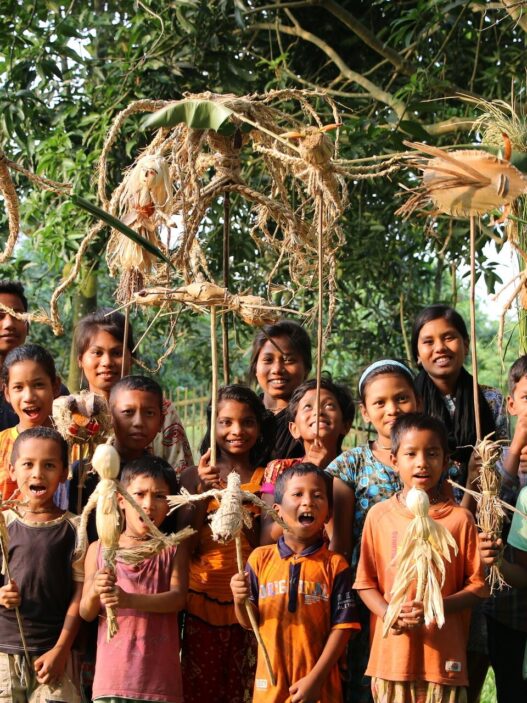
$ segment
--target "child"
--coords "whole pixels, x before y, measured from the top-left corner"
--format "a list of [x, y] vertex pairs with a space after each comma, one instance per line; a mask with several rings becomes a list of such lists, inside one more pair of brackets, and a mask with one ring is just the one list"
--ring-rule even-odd
[[[2, 368], [5, 358], [10, 351], [18, 346], [24, 344], [28, 331], [28, 322], [13, 316], [0, 308], [0, 373]], [[0, 280], [0, 303], [12, 309], [16, 313], [23, 315], [28, 309], [28, 302], [22, 284], [16, 281]], [[9, 404], [4, 397], [3, 392], [0, 392], [0, 431], [12, 427], [17, 424], [18, 418]]]
[[[219, 703], [242, 703], [252, 688], [254, 680], [255, 648], [254, 638], [237, 624], [229, 582], [236, 569], [236, 552], [235, 543], [222, 544], [215, 541], [205, 517], [219, 507], [215, 499], [198, 505], [192, 514], [192, 526], [198, 530], [197, 546], [190, 564], [189, 588], [185, 618], [182, 652], [182, 663], [185, 703], [200, 703], [209, 699]], [[210, 466], [210, 405], [208, 415], [209, 429], [202, 445], [203, 454], [198, 467], [186, 470], [181, 477], [182, 485], [192, 492], [201, 492], [213, 487], [223, 488], [229, 473], [234, 470], [240, 475], [242, 488], [255, 494], [259, 491], [268, 450], [273, 441], [274, 419], [265, 409], [253, 390], [240, 385], [221, 387], [218, 393], [218, 412], [216, 425], [217, 461], [215, 466]], [[259, 541], [259, 520], [255, 518], [252, 529], [245, 528], [242, 534], [243, 559], [247, 559], [252, 549]], [[253, 509], [253, 514], [258, 517], [259, 509]]]
[[[392, 461], [403, 486], [402, 490], [388, 500], [373, 506], [367, 515], [363, 533], [361, 552], [354, 587], [373, 614], [374, 631], [367, 672], [372, 678], [372, 692], [375, 703], [383, 701], [411, 700], [417, 703], [434, 700], [456, 703], [466, 700], [463, 688], [468, 685], [466, 654], [471, 607], [488, 595], [477, 544], [477, 533], [471, 514], [443, 495], [438, 485], [448, 462], [448, 441], [446, 429], [439, 419], [413, 412], [398, 418], [392, 426]], [[383, 638], [383, 618], [387, 609], [395, 576], [394, 557], [413, 515], [405, 506], [405, 497], [412, 486], [427, 491], [430, 501], [430, 516], [449, 530], [458, 545], [457, 556], [451, 549], [449, 563], [444, 563], [445, 579], [442, 588], [445, 622], [440, 630], [435, 624], [424, 627], [423, 603], [411, 599], [403, 605], [403, 610], [387, 637]]]
[[[98, 636], [97, 655], [93, 688], [93, 700], [110, 703], [115, 701], [179, 703], [183, 701], [179, 655], [178, 612], [184, 607], [187, 585], [187, 552], [184, 546], [168, 548], [136, 565], [129, 565], [117, 557], [115, 574], [104, 566], [100, 541], [90, 544], [86, 558], [86, 579], [81, 602], [81, 616], [88, 621], [98, 618]], [[169, 510], [167, 495], [177, 493], [177, 480], [172, 468], [165, 460], [147, 455], [125, 464], [120, 480], [157, 527], [162, 523]], [[124, 528], [119, 539], [119, 547], [124, 550], [139, 547], [148, 537], [147, 527], [134, 508], [119, 495], [119, 502], [124, 514]], [[117, 609], [118, 632], [107, 642], [106, 605]]]
[[42, 426], [51, 426], [51, 419], [53, 400], [59, 394], [60, 380], [56, 373], [54, 361], [50, 354], [41, 346], [32, 344], [16, 347], [7, 354], [2, 370], [5, 397], [18, 417], [18, 424], [0, 432], [0, 489], [3, 500], [9, 499], [16, 489], [16, 482], [10, 479], [9, 462], [13, 445], [20, 432], [33, 427]]
[[[520, 700], [527, 700], [527, 683], [522, 677], [523, 656], [527, 643], [527, 624], [523, 614], [527, 612], [527, 591], [520, 588], [507, 588], [497, 592], [485, 603], [484, 610], [487, 621], [488, 646], [490, 662], [495, 674], [497, 700], [501, 703]], [[503, 463], [498, 462], [497, 466], [502, 476], [501, 498], [513, 506], [518, 498], [519, 486], [517, 477], [522, 454], [527, 447], [527, 356], [522, 356], [514, 362], [510, 370], [508, 379], [509, 393], [507, 400], [507, 408], [510, 415], [517, 417], [515, 431], [509, 448], [504, 449]], [[525, 557], [520, 546], [515, 539], [521, 519], [514, 516], [510, 534], [508, 530], [509, 522], [505, 522], [502, 534], [503, 541], [509, 540], [514, 546], [507, 546], [503, 566], [504, 574], [509, 568], [509, 560], [513, 560], [513, 570]], [[514, 586], [514, 576], [511, 581], [507, 572], [504, 577], [509, 585]]]
[[[128, 332], [126, 349], [124, 348], [125, 326], [125, 317], [120, 313], [105, 309], [101, 309], [82, 318], [76, 326], [74, 339], [77, 352], [79, 366], [86, 379], [89, 390], [103, 396], [108, 400], [113, 387], [121, 377], [123, 367], [125, 375], [129, 374], [133, 359], [134, 341], [131, 326]], [[163, 422], [160, 430], [151, 443], [152, 453], [166, 459], [178, 473], [188, 466], [193, 465], [192, 453], [182, 424], [175, 408], [170, 400], [163, 398], [162, 407]]]
[[323, 539], [323, 528], [330, 516], [331, 492], [325, 474], [312, 463], [300, 463], [279, 475], [275, 488], [275, 507], [288, 527], [277, 544], [258, 548], [250, 555], [245, 574], [235, 574], [230, 581], [238, 620], [246, 629], [251, 626], [244, 604], [249, 597], [259, 621], [261, 634], [272, 660], [272, 668], [277, 680], [276, 687], [269, 680], [262, 656], [258, 656], [258, 662], [253, 701], [264, 703], [305, 702], [337, 703], [342, 700], [341, 685], [337, 662], [346, 646], [352, 629], [357, 629], [349, 568], [342, 557], [329, 551]]
[[[305, 457], [278, 459], [271, 461], [266, 468], [262, 486], [262, 497], [269, 505], [273, 504], [274, 486], [279, 475], [285, 470], [301, 462], [308, 462], [324, 468], [341, 453], [343, 439], [350, 429], [354, 419], [355, 411], [353, 399], [347, 387], [334, 383], [330, 378], [325, 377], [321, 378], [319, 436], [317, 441], [316, 392], [316, 379], [309, 380], [300, 385], [292, 394], [287, 410], [291, 435], [302, 442]], [[270, 518], [263, 518], [261, 544], [267, 544], [278, 539], [283, 530]]]
[[[114, 444], [121, 458], [121, 464], [141, 457], [148, 454], [148, 448], [159, 431], [163, 423], [162, 410], [162, 390], [157, 382], [147, 377], [139, 376], [126, 376], [113, 385], [111, 390], [109, 401], [115, 438]], [[79, 465], [77, 462], [72, 468], [72, 477], [69, 488], [70, 511], [76, 512], [78, 497], [78, 479]], [[88, 471], [82, 491], [82, 505], [84, 506], [98, 483], [99, 476], [88, 466]]]
[[271, 453], [271, 458], [303, 457], [303, 446], [293, 438], [289, 431], [289, 419], [287, 413], [287, 407], [293, 391], [307, 378], [312, 366], [310, 338], [305, 329], [295, 322], [283, 320], [275, 324], [262, 327], [253, 341], [249, 375], [252, 380], [256, 380], [263, 391], [262, 401], [266, 409], [274, 413], [276, 424], [276, 434], [274, 446]]
[[[71, 670], [70, 651], [80, 623], [79, 608], [83, 577], [82, 563], [75, 562], [76, 526], [72, 515], [59, 509], [53, 502], [53, 496], [60, 482], [65, 482], [67, 475], [67, 445], [55, 430], [45, 427], [34, 427], [21, 433], [15, 441], [12, 453], [10, 471], [20, 490], [22, 501], [17, 511], [9, 510], [4, 512], [9, 538], [9, 562], [11, 581], [5, 580], [0, 592], [0, 680], [3, 700], [13, 703], [55, 701], [79, 702], [81, 698], [66, 672]], [[29, 682], [24, 677], [24, 657], [15, 611], [16, 605], [20, 609], [29, 653], [31, 657], [36, 679]]]

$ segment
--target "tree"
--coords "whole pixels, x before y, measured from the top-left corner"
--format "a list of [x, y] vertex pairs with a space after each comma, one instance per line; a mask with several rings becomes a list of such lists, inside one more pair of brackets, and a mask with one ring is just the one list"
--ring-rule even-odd
[[[7, 0], [0, 23], [0, 36], [8, 50], [0, 57], [1, 121], [4, 147], [9, 156], [47, 177], [72, 182], [76, 193], [94, 194], [93, 176], [100, 151], [113, 116], [133, 100], [145, 98], [179, 99], [185, 91], [249, 92], [296, 87], [324, 89], [338, 102], [343, 117], [341, 157], [352, 160], [358, 173], [374, 162], [361, 160], [404, 149], [403, 139], [424, 139], [437, 144], [467, 143], [475, 138], [469, 132], [478, 110], [457, 94], [510, 100], [512, 90], [521, 96], [525, 32], [512, 3], [500, 3], [418, 0], [402, 3], [319, 0], [207, 2], [189, 0], [160, 3], [105, 2], [94, 0], [79, 7], [49, 1], [33, 5]], [[358, 178], [350, 183], [350, 204], [344, 220], [347, 242], [339, 263], [338, 280], [340, 299], [325, 364], [351, 378], [362, 363], [384, 353], [406, 357], [403, 331], [419, 307], [443, 296], [452, 269], [468, 258], [468, 240], [466, 223], [442, 218], [430, 229], [420, 217], [406, 223], [395, 217], [402, 181], [412, 185], [412, 175], [393, 173], [381, 179]], [[65, 199], [38, 191], [20, 176], [16, 184], [23, 203], [23, 230], [27, 238], [13, 265], [26, 279], [37, 270], [57, 281], [65, 262], [70, 261], [89, 220]], [[272, 266], [265, 253], [259, 254], [244, 236], [251, 214], [234, 199], [232, 228], [233, 274], [239, 286], [264, 291], [264, 275]], [[109, 188], [118, 184], [123, 169], [137, 155], [146, 137], [132, 118], [124, 126], [112, 156]], [[221, 206], [219, 202], [202, 234], [215, 276], [221, 277]], [[99, 303], [110, 303], [113, 283], [105, 283], [102, 236], [92, 248], [86, 270], [99, 272]], [[488, 228], [478, 241], [478, 270], [492, 290], [497, 278], [481, 252], [490, 234], [501, 247], [501, 237]], [[198, 377], [208, 376], [206, 358], [191, 353]], [[257, 175], [262, 165], [254, 155], [247, 155], [244, 168]], [[36, 304], [46, 305], [48, 289], [35, 286]], [[250, 332], [238, 330], [239, 351], [245, 350]], [[65, 300], [64, 313], [67, 326], [73, 307]], [[172, 363], [165, 365], [165, 378], [175, 375]], [[286, 278], [284, 269], [277, 271], [277, 285]], [[189, 332], [200, 326], [189, 321]]]

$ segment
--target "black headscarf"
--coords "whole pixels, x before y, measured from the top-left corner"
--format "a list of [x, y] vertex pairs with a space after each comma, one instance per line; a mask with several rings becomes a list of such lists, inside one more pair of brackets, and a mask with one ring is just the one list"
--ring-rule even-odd
[[[473, 377], [462, 367], [457, 381], [454, 399], [455, 403], [455, 413], [452, 419], [442, 395], [429, 375], [422, 369], [414, 381], [423, 403], [423, 411], [442, 420], [446, 426], [448, 431], [449, 446], [452, 459], [461, 463], [464, 469], [464, 480], [466, 476], [466, 469], [473, 447], [476, 442], [476, 429], [473, 396]], [[480, 387], [478, 389], [482, 438], [496, 430], [495, 419]]]

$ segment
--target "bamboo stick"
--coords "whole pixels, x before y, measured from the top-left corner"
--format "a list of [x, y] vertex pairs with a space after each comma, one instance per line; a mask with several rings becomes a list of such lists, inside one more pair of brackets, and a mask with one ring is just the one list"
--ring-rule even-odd
[[481, 426], [479, 402], [478, 373], [476, 339], [476, 323], [475, 300], [475, 287], [476, 283], [475, 266], [475, 215], [471, 214], [470, 219], [470, 316], [471, 338], [471, 354], [472, 364], [473, 386], [474, 405], [476, 429], [476, 444], [481, 441]]
[[218, 393], [218, 364], [217, 345], [216, 322], [217, 311], [215, 305], [211, 305], [211, 351], [212, 373], [212, 390], [211, 413], [210, 442], [210, 465], [215, 466], [217, 461], [216, 442], [217, 397]]

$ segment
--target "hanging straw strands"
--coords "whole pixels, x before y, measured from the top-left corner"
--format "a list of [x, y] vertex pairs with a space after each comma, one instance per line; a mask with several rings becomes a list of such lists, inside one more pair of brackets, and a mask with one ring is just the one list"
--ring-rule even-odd
[[400, 615], [403, 604], [412, 585], [416, 582], [416, 591], [415, 600], [423, 603], [425, 625], [435, 622], [440, 629], [444, 623], [443, 597], [441, 591], [445, 577], [445, 560], [450, 563], [450, 549], [457, 555], [458, 547], [449, 531], [440, 523], [429, 517], [429, 499], [425, 491], [412, 487], [406, 497], [406, 507], [415, 516], [408, 525], [394, 561], [397, 571], [391, 592], [391, 598], [384, 617], [383, 637], [386, 637]]
[[[90, 513], [96, 507], [96, 527], [101, 542], [104, 565], [114, 572], [119, 549], [119, 539], [121, 532], [121, 512], [118, 502], [118, 495], [122, 496], [138, 513], [148, 528], [153, 540], [126, 551], [125, 556], [126, 563], [135, 563], [156, 553], [167, 546], [175, 546], [184, 539], [194, 534], [194, 530], [187, 528], [175, 534], [167, 536], [160, 531], [117, 479], [120, 469], [119, 455], [113, 446], [102, 444], [96, 448], [92, 460], [92, 466], [99, 474], [101, 479], [82, 512], [79, 529], [78, 552], [84, 552], [87, 544], [87, 524]], [[115, 635], [118, 629], [116, 614], [113, 608], [107, 607], [107, 637], [108, 641]]]
[[[463, 487], [452, 481], [449, 483], [473, 496], [477, 503], [476, 520], [478, 526], [483, 533], [487, 534], [494, 540], [500, 537], [505, 516], [504, 508], [515, 509], [502, 501], [499, 497], [501, 485], [501, 477], [496, 468], [496, 464], [501, 454], [501, 442], [490, 440], [490, 434], [475, 446], [475, 452], [481, 463], [478, 474], [477, 485], [479, 491], [472, 491]], [[501, 590], [506, 584], [497, 564], [490, 567], [487, 579], [492, 593], [496, 590]]]
[[[223, 489], [213, 489], [198, 495], [192, 495], [183, 489], [181, 495], [168, 497], [169, 503], [173, 509], [198, 501], [214, 498], [221, 504], [213, 514], [210, 523], [213, 539], [224, 544], [235, 539], [236, 549], [237, 567], [239, 572], [243, 573], [244, 569], [241, 540], [241, 533], [244, 526], [251, 527], [252, 523], [251, 513], [243, 506], [244, 502], [253, 504], [263, 510], [286, 530], [288, 526], [283, 522], [276, 512], [263, 501], [252, 493], [242, 490], [240, 486], [240, 476], [236, 471], [232, 471], [227, 478], [227, 487]], [[257, 641], [263, 652], [267, 669], [272, 685], [276, 685], [276, 678], [272, 669], [270, 659], [261, 635], [250, 603], [246, 602], [245, 606]]]

